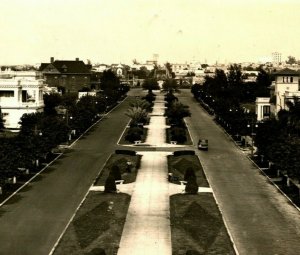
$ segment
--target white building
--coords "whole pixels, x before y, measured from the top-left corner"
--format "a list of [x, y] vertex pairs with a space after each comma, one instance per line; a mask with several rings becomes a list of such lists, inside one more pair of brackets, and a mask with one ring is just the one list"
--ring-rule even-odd
[[0, 105], [4, 121], [5, 128], [17, 131], [20, 127], [19, 122], [22, 115], [26, 113], [43, 112], [44, 105], [43, 96], [43, 86], [44, 88], [43, 80], [39, 79], [23, 78], [12, 78], [8, 79], [0, 79]]
[[275, 84], [274, 95], [276, 98], [276, 103], [275, 107], [277, 113], [279, 111], [282, 109], [287, 109], [286, 103], [289, 99], [289, 101], [293, 100], [293, 96], [299, 97], [299, 73], [296, 71], [287, 68], [282, 70], [275, 73]]
[[276, 117], [280, 110], [288, 110], [287, 101], [293, 101], [295, 97], [300, 98], [300, 89], [299, 76], [300, 76], [299, 72], [287, 68], [279, 71], [275, 73], [275, 80], [272, 84], [271, 89], [271, 98], [256, 98], [256, 108], [257, 120], [260, 121], [264, 119], [268, 115], [268, 111], [270, 112], [269, 115], [272, 114]]

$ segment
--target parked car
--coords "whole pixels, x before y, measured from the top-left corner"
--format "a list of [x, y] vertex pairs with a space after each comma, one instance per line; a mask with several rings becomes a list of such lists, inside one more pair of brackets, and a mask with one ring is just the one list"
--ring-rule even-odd
[[208, 150], [208, 140], [206, 139], [199, 139], [198, 144], [198, 149], [201, 150]]

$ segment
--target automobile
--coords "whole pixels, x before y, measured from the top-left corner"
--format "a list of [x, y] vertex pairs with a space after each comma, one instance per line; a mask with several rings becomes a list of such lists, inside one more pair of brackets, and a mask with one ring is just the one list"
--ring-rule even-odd
[[208, 140], [206, 139], [199, 139], [198, 144], [198, 149], [201, 150], [208, 150]]

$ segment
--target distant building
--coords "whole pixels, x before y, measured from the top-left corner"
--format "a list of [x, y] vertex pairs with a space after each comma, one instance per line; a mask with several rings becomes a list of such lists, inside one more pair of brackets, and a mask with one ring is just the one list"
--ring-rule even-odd
[[55, 60], [52, 56], [50, 63], [42, 63], [39, 69], [42, 73], [45, 79], [47, 84], [51, 87], [61, 87], [65, 88], [66, 92], [77, 92], [81, 89], [85, 87], [90, 88], [91, 82], [91, 65], [87, 65], [82, 61], [77, 58], [74, 62], [74, 60]]
[[273, 52], [272, 55], [272, 61], [273, 63], [278, 65], [279, 63], [280, 65], [281, 61], [282, 54], [278, 52]]
[[5, 128], [10, 129], [13, 131], [18, 131], [19, 127], [20, 127], [19, 122], [23, 114], [28, 113], [43, 112], [44, 105], [43, 96], [43, 91], [44, 85], [43, 80], [39, 79], [27, 79], [29, 78], [14, 77], [16, 78], [0, 79], [0, 104], [3, 117], [4, 121]]

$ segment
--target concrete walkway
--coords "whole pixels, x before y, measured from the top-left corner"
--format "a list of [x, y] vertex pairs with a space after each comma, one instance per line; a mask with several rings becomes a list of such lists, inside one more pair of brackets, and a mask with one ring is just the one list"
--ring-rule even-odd
[[[157, 254], [172, 255], [170, 219], [169, 196], [169, 183], [167, 179], [168, 173], [167, 156], [171, 152], [159, 152], [145, 151], [138, 154], [142, 155], [141, 165], [137, 177], [133, 191], [120, 243], [120, 247], [118, 251], [118, 255], [150, 255]], [[164, 108], [163, 96], [157, 96], [154, 105], [153, 110], [148, 128], [148, 136], [145, 142], [151, 146], [163, 146], [165, 143], [165, 135], [166, 123], [164, 115], [165, 107]]]
[[151, 255], [156, 254], [171, 255], [171, 237], [169, 203], [169, 184], [167, 178], [167, 152], [142, 152], [141, 155], [143, 155], [141, 163], [141, 167], [138, 173], [127, 216], [120, 244], [118, 255]]

